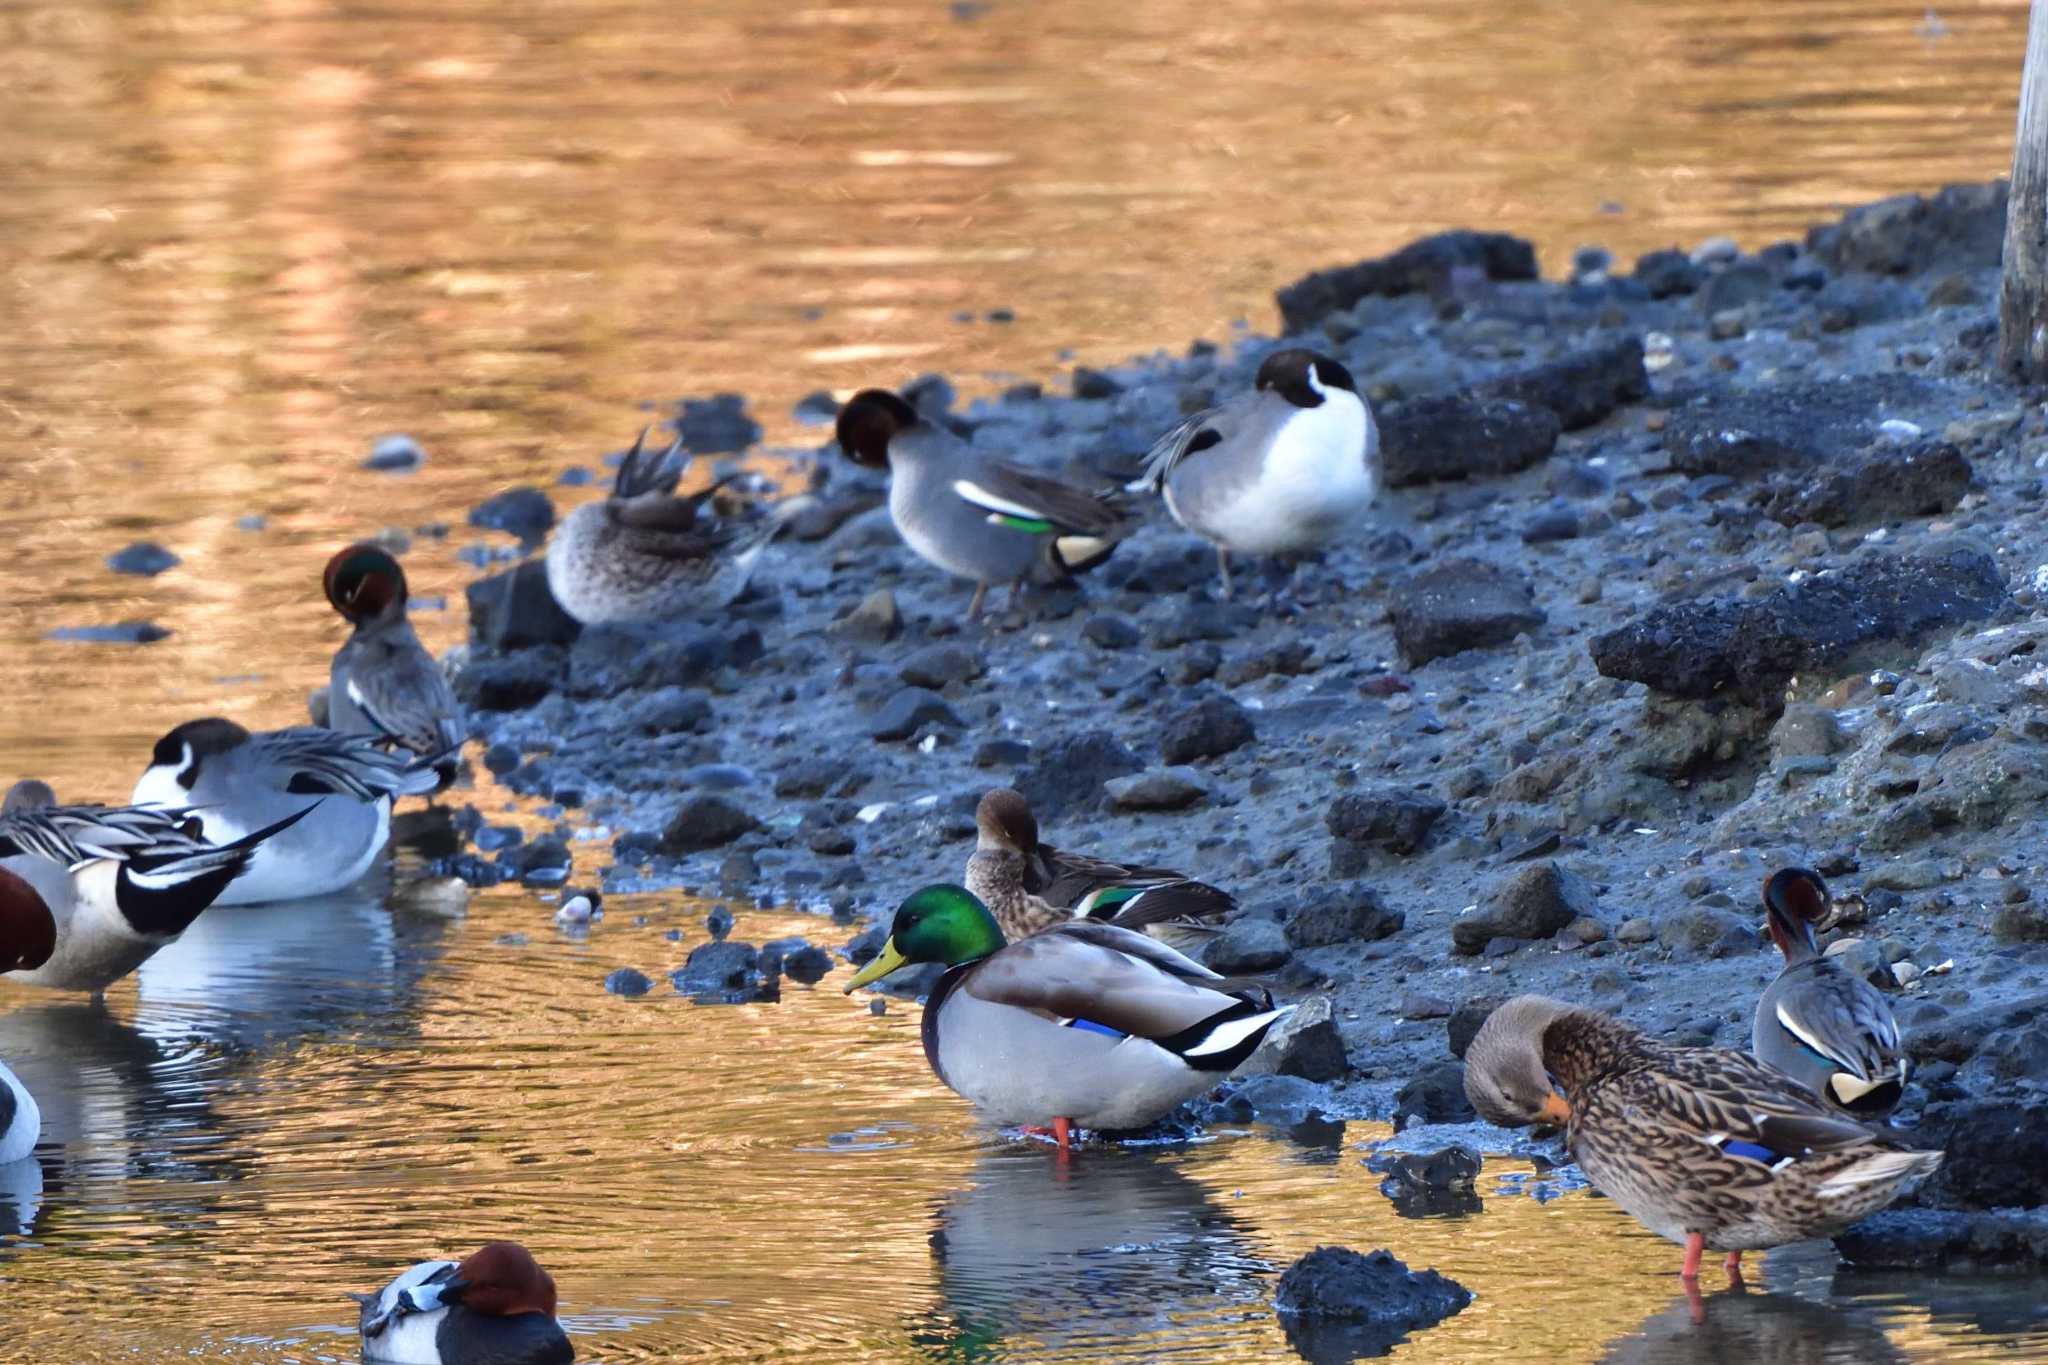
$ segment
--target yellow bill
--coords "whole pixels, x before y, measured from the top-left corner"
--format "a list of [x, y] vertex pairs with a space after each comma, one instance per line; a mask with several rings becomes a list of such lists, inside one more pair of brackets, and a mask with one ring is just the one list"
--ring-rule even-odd
[[890, 937], [884, 944], [879, 953], [844, 986], [843, 993], [850, 993], [859, 988], [889, 975], [906, 964], [906, 960]]

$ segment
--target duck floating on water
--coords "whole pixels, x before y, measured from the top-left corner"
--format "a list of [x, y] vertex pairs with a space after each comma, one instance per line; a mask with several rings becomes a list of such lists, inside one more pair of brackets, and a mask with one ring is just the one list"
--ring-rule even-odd
[[0, 816], [0, 977], [30, 985], [98, 994], [173, 941], [250, 870], [257, 852], [308, 814], [309, 805], [217, 845], [202, 838], [198, 816], [183, 808], [36, 805], [49, 790], [45, 785]]
[[1268, 354], [1257, 371], [1253, 390], [1188, 418], [1161, 438], [1148, 454], [1141, 486], [1161, 493], [1174, 520], [1217, 546], [1222, 597], [1232, 595], [1229, 554], [1285, 555], [1318, 548], [1352, 529], [1376, 497], [1380, 481], [1379, 436], [1370, 409], [1345, 366], [1310, 349], [1288, 348]]
[[1898, 1027], [1888, 1003], [1876, 987], [1821, 954], [1814, 930], [1832, 903], [1825, 882], [1808, 868], [1785, 868], [1773, 874], [1765, 883], [1763, 898], [1769, 931], [1787, 964], [1760, 1000], [1753, 1019], [1752, 1046], [1757, 1058], [1810, 1088], [1838, 1110], [1871, 1121], [1888, 1115], [1901, 1100], [1908, 1071]]
[[429, 794], [441, 784], [437, 768], [454, 757], [446, 751], [424, 755], [387, 751], [375, 737], [310, 726], [255, 733], [232, 721], [215, 717], [181, 723], [156, 743], [150, 766], [136, 783], [132, 798], [137, 805], [157, 805], [185, 812], [207, 839], [226, 844], [243, 841], [250, 830], [282, 817], [305, 816], [287, 831], [258, 845], [246, 873], [228, 885], [217, 903], [235, 905], [313, 897], [351, 885], [368, 871], [388, 839], [392, 803], [400, 796]]
[[363, 1360], [391, 1365], [566, 1365], [574, 1359], [574, 1349], [556, 1317], [557, 1293], [554, 1281], [523, 1246], [509, 1241], [490, 1242], [461, 1261], [436, 1260], [415, 1264], [375, 1294], [349, 1294], [361, 1307], [359, 1334]]
[[998, 458], [971, 445], [938, 424], [923, 419], [912, 405], [891, 391], [872, 389], [858, 392], [838, 414], [836, 432], [841, 449], [856, 463], [889, 472], [889, 509], [893, 523], [907, 545], [930, 564], [976, 584], [966, 619], [978, 618], [990, 585], [1017, 585], [1039, 573], [1065, 578], [1101, 564], [1136, 525], [1114, 494], [1095, 492]]
[[1100, 921], [1149, 934], [1186, 953], [1213, 936], [1217, 926], [1236, 906], [1230, 894], [1169, 869], [1123, 864], [1051, 847], [1040, 840], [1037, 821], [1027, 799], [1013, 789], [997, 788], [983, 795], [976, 809], [977, 844], [966, 865], [965, 885], [990, 909], [1006, 936], [1019, 939], [1076, 918]]
[[1832, 1234], [1891, 1203], [1940, 1167], [1942, 1152], [1909, 1149], [1893, 1132], [1851, 1120], [1829, 1109], [1814, 1092], [1740, 1051], [1667, 1045], [1608, 1015], [1533, 994], [1507, 1001], [1486, 1019], [1467, 1051], [1465, 1089], [1479, 1115], [1498, 1125], [1562, 1124], [1573, 1156], [1593, 1185], [1652, 1232], [1685, 1247], [1682, 1277], [1693, 1291], [1703, 1251], [1726, 1252], [1730, 1281], [1739, 1279], [1741, 1253]]
[[990, 910], [965, 887], [940, 883], [915, 892], [899, 906], [882, 949], [844, 988], [848, 993], [914, 963], [944, 963], [948, 968], [925, 1002], [921, 1030], [926, 1056], [938, 1078], [998, 1124], [1049, 1125], [1063, 1151], [1070, 1149], [1072, 1127], [1123, 1130], [1143, 1127], [1212, 1087], [1256, 1050], [1271, 1028], [1292, 1011], [1248, 991], [1233, 991], [1219, 974], [1140, 932], [1088, 920], [1067, 920], [1054, 928], [1009, 944]]

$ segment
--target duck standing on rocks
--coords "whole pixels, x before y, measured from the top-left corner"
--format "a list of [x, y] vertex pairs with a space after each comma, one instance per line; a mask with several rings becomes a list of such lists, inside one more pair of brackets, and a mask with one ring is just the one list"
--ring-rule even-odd
[[977, 618], [991, 584], [1017, 585], [1040, 572], [1066, 578], [1100, 564], [1135, 526], [1115, 496], [1097, 493], [992, 456], [918, 414], [911, 404], [892, 392], [872, 389], [858, 392], [837, 415], [837, 442], [855, 463], [890, 472], [889, 511], [898, 532], [914, 552], [937, 567], [977, 584], [966, 617]]
[[712, 500], [724, 483], [723, 479], [682, 498], [674, 492], [690, 458], [682, 453], [680, 437], [658, 456], [645, 450], [646, 428], [621, 463], [608, 498], [578, 507], [559, 525], [547, 548], [545, 564], [550, 590], [563, 609], [584, 625], [696, 618], [722, 611], [744, 592], [757, 562], [774, 535], [809, 498], [786, 498], [765, 516], [749, 521], [719, 517]]
[[1826, 885], [1816, 873], [1800, 867], [1778, 870], [1766, 881], [1763, 894], [1769, 932], [1786, 960], [1785, 968], [1760, 999], [1753, 1020], [1753, 1050], [1758, 1059], [1813, 1090], [1834, 1107], [1859, 1119], [1874, 1120], [1887, 1116], [1902, 1099], [1907, 1073], [1898, 1027], [1888, 1003], [1874, 986], [1821, 955], [1814, 928], [1832, 903]]
[[[421, 755], [451, 753], [461, 745], [467, 731], [461, 708], [444, 673], [420, 642], [407, 617], [408, 584], [397, 560], [380, 546], [368, 542], [353, 544], [330, 558], [324, 573], [325, 591], [329, 601], [354, 629], [331, 662], [327, 726], [344, 733], [374, 735]], [[443, 786], [454, 779], [453, 757], [446, 761]]]
[[569, 1365], [575, 1350], [555, 1316], [558, 1301], [555, 1283], [523, 1246], [506, 1240], [487, 1244], [460, 1262], [441, 1260], [416, 1263], [375, 1294], [349, 1294], [361, 1307], [359, 1334], [362, 1359], [387, 1365]]
[[1655, 1234], [1685, 1246], [1682, 1278], [1693, 1295], [1704, 1250], [1724, 1251], [1731, 1284], [1739, 1282], [1741, 1253], [1831, 1234], [1888, 1204], [1935, 1171], [1943, 1153], [1907, 1149], [1888, 1132], [1831, 1112], [1812, 1091], [1736, 1050], [1668, 1045], [1600, 1012], [1529, 994], [1508, 1001], [1486, 1019], [1467, 1051], [1465, 1089], [1479, 1115], [1498, 1125], [1563, 1124], [1569, 1149], [1593, 1185]]
[[197, 837], [197, 817], [188, 810], [129, 807], [63, 806], [25, 803], [0, 816], [0, 978], [53, 989], [90, 991], [95, 997], [178, 937], [248, 871], [258, 850], [305, 815], [298, 810], [219, 846]]
[[30, 1156], [41, 1134], [41, 1112], [30, 1092], [4, 1063], [0, 1063], [0, 1167]]
[[387, 843], [393, 801], [403, 795], [426, 795], [439, 785], [438, 767], [453, 758], [450, 752], [389, 752], [373, 737], [308, 726], [253, 734], [235, 722], [216, 717], [185, 722], [160, 739], [131, 797], [135, 804], [177, 808], [214, 842], [244, 841], [249, 830], [284, 816], [306, 818], [256, 848], [245, 874], [236, 878], [219, 897], [219, 904], [234, 905], [305, 898], [341, 889], [361, 878]]
[[977, 845], [966, 866], [965, 885], [990, 908], [1005, 935], [1019, 939], [1076, 919], [1104, 922], [1151, 935], [1186, 953], [1212, 937], [1236, 903], [1228, 893], [1168, 869], [1126, 865], [1054, 848], [1040, 842], [1037, 821], [1026, 798], [1014, 790], [999, 787], [983, 795], [976, 809]]
[[1345, 366], [1312, 350], [1289, 347], [1266, 356], [1257, 373], [1253, 390], [1188, 418], [1158, 441], [1147, 456], [1146, 471], [1138, 486], [1160, 492], [1178, 524], [1217, 545], [1222, 597], [1231, 597], [1230, 552], [1275, 556], [1319, 548], [1352, 528], [1375, 498], [1380, 480], [1379, 436], [1370, 410]]
[[963, 886], [939, 884], [916, 891], [899, 906], [882, 949], [843, 989], [848, 993], [916, 962], [948, 965], [926, 1002], [920, 1026], [927, 1059], [940, 1080], [999, 1124], [1050, 1125], [1063, 1153], [1070, 1148], [1072, 1126], [1120, 1130], [1146, 1126], [1216, 1084], [1254, 1052], [1273, 1025], [1292, 1011], [1248, 992], [1231, 992], [1223, 977], [1155, 940], [1115, 925], [1076, 919], [1010, 944], [987, 907]]

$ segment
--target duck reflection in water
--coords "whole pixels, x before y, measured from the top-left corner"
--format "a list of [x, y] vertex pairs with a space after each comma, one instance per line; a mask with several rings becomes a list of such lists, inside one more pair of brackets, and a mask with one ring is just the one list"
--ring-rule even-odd
[[1054, 1354], [1057, 1347], [1108, 1340], [1129, 1343], [1156, 1333], [1173, 1333], [1183, 1349], [1199, 1315], [1221, 1308], [1256, 1305], [1268, 1295], [1270, 1266], [1261, 1259], [1250, 1226], [1213, 1204], [1208, 1189], [1154, 1153], [1123, 1150], [1092, 1151], [1087, 1162], [1059, 1163], [1051, 1153], [1010, 1147], [981, 1156], [970, 1187], [947, 1197], [936, 1211], [930, 1241], [943, 1302], [910, 1322], [911, 1338], [928, 1360], [977, 1361], [1016, 1353], [1002, 1343], [1030, 1343], [1030, 1354]]
[[1771, 1365], [1887, 1365], [1908, 1360], [1867, 1313], [1838, 1308], [1794, 1295], [1733, 1288], [1703, 1297], [1695, 1289], [1676, 1298], [1628, 1335], [1611, 1344], [1599, 1359], [1602, 1365], [1730, 1365], [1734, 1362], [1767, 1362]]

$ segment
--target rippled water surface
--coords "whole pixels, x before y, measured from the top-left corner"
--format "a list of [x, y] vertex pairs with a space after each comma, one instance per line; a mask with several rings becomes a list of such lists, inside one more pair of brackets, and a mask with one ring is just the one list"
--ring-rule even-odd
[[[748, 393], [773, 445], [816, 443], [788, 414], [800, 395], [943, 369], [971, 388], [1270, 325], [1276, 284], [1456, 224], [1533, 235], [1552, 273], [1584, 242], [1634, 252], [1726, 232], [1756, 246], [1871, 196], [1998, 174], [2007, 161], [2026, 6], [1625, 0], [1621, 3], [909, 3], [841, 6], [615, 3], [10, 3], [0, 5], [0, 641], [0, 730], [12, 772], [50, 777], [68, 797], [124, 797], [158, 733], [209, 711], [268, 727], [296, 720], [341, 631], [316, 594], [318, 567], [341, 541], [387, 527], [454, 526], [409, 555], [422, 628], [438, 648], [459, 640], [466, 546], [465, 509], [497, 488], [597, 465], [661, 402], [728, 389]], [[702, 938], [702, 903], [622, 897], [586, 942], [559, 937], [532, 892], [489, 892], [458, 918], [393, 908], [374, 886], [349, 899], [213, 913], [99, 1010], [0, 988], [0, 1051], [42, 1096], [48, 1132], [37, 1163], [0, 1172], [0, 1359], [267, 1361], [352, 1359], [350, 1288], [368, 1288], [411, 1259], [514, 1233], [554, 1269], [582, 1356], [600, 1360], [1279, 1360], [1294, 1352], [1269, 1308], [1276, 1269], [1319, 1242], [1391, 1247], [1472, 1287], [1474, 1307], [1396, 1350], [1409, 1360], [2015, 1359], [2048, 1353], [2036, 1293], [1839, 1274], [1821, 1248], [1770, 1257], [1757, 1293], [1714, 1296], [1695, 1331], [1669, 1277], [1676, 1254], [1583, 1192], [1539, 1202], [1488, 1170], [1483, 1216], [1401, 1218], [1359, 1162], [1374, 1125], [1304, 1136], [1256, 1130], [1185, 1148], [1089, 1154], [1062, 1173], [1042, 1149], [993, 1139], [926, 1072], [908, 1005], [876, 1018], [826, 985], [748, 1007], [695, 1006], [659, 977]], [[53, 628], [148, 619], [173, 633], [146, 649], [50, 642]], [[359, 470], [372, 436], [412, 432], [430, 457], [409, 476]], [[107, 573], [105, 555], [146, 537], [184, 560], [153, 581]], [[817, 919], [743, 913], [742, 937], [846, 935]], [[654, 994], [625, 1001], [598, 985], [619, 964], [656, 974]]]

